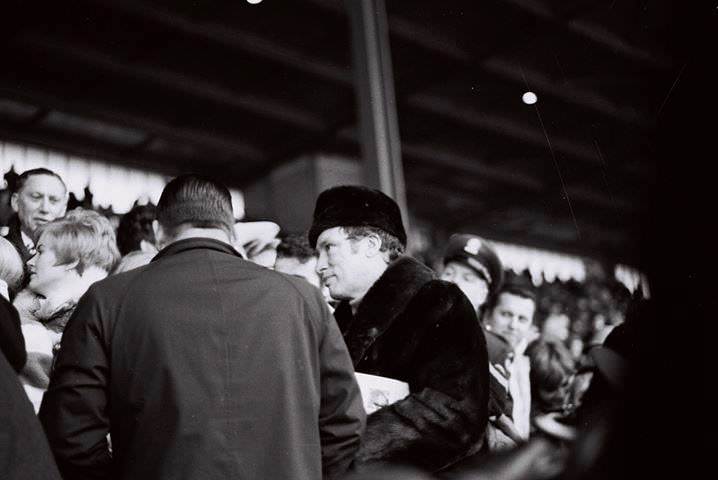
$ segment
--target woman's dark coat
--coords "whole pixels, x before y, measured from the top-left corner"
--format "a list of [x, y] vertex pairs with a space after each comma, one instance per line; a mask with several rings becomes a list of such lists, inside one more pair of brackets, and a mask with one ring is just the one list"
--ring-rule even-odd
[[393, 378], [409, 383], [409, 396], [368, 416], [366, 432], [357, 459], [357, 467], [376, 462], [400, 462], [436, 472], [481, 448], [488, 419], [489, 375], [486, 341], [470, 302], [455, 285], [436, 279], [433, 271], [411, 258], [402, 257], [391, 264], [363, 298], [354, 316], [347, 302], [340, 303], [335, 313], [357, 372]]

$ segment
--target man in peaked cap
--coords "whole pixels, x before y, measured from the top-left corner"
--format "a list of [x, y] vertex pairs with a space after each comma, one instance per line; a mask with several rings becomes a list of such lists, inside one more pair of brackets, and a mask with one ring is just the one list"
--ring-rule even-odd
[[429, 471], [440, 471], [481, 448], [488, 417], [489, 376], [486, 341], [471, 304], [456, 285], [438, 279], [432, 270], [404, 254], [406, 243], [406, 235], [398, 206], [392, 199], [379, 191], [359, 186], [340, 186], [322, 192], [318, 197], [309, 234], [310, 245], [318, 250], [317, 272], [333, 298], [339, 302], [334, 314], [347, 344], [356, 372], [393, 379], [408, 384], [408, 395], [393, 403], [381, 406], [367, 417], [367, 426], [355, 464], [358, 469], [381, 463], [403, 463]]
[[[503, 270], [502, 265], [492, 246], [484, 239], [475, 235], [457, 233], [450, 236], [443, 259], [444, 267], [440, 278], [456, 284], [468, 298], [478, 315], [477, 323], [481, 317], [485, 304], [496, 295], [503, 282]], [[513, 354], [513, 349], [507, 340], [488, 329], [484, 331], [489, 357], [490, 383], [489, 416], [490, 423], [487, 438], [489, 449], [495, 451], [514, 446], [521, 438], [512, 421], [513, 402], [508, 390], [509, 384], [509, 374], [505, 367]]]
[[485, 303], [490, 296], [494, 294], [502, 283], [503, 275], [502, 265], [492, 246], [485, 240], [475, 235], [463, 234], [454, 234], [449, 238], [444, 257], [444, 269], [441, 276], [442, 279], [456, 284], [469, 299], [477, 312]]

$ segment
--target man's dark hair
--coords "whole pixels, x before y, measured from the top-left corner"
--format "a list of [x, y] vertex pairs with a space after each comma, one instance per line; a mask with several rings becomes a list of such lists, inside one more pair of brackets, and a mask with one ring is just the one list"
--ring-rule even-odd
[[355, 226], [353, 227], [341, 227], [342, 229], [350, 240], [357, 240], [373, 234], [377, 235], [381, 241], [380, 251], [389, 253], [388, 254], [389, 263], [395, 260], [405, 252], [405, 247], [397, 237], [388, 233], [382, 229], [376, 227], [366, 226]]
[[306, 235], [292, 234], [288, 234], [282, 238], [276, 249], [278, 258], [296, 258], [300, 263], [305, 263], [311, 259], [317, 257], [317, 252], [309, 244]]
[[496, 307], [500, 295], [504, 293], [513, 295], [532, 300], [536, 306], [537, 304], [537, 296], [535, 290], [528, 282], [523, 280], [519, 277], [515, 277], [515, 278], [505, 281], [494, 294], [488, 298], [485, 307], [485, 312], [491, 312]]
[[175, 235], [181, 225], [199, 228], [216, 228], [224, 230], [232, 239], [234, 220], [231, 196], [229, 191], [224, 185], [210, 178], [196, 175], [183, 175], [175, 178], [166, 185], [159, 200], [156, 211], [156, 216], [159, 223], [169, 235]]
[[130, 252], [139, 250], [141, 241], [144, 240], [154, 245], [156, 241], [152, 225], [156, 215], [156, 207], [151, 204], [146, 205], [136, 205], [120, 219], [119, 225], [117, 231], [117, 243], [120, 252], [123, 256]]
[[20, 192], [28, 180], [32, 176], [41, 175], [45, 175], [52, 176], [59, 180], [67, 192], [67, 187], [65, 183], [61, 177], [55, 172], [46, 168], [42, 168], [38, 168], [30, 169], [25, 171], [17, 177], [15, 185], [15, 193]]

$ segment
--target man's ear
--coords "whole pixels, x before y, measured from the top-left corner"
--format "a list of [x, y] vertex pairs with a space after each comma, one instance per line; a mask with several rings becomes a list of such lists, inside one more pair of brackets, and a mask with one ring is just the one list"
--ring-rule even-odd
[[156, 219], [152, 221], [152, 227], [158, 247], [160, 247], [164, 244], [165, 238], [165, 234], [164, 230]]
[[382, 242], [381, 238], [377, 235], [372, 233], [364, 238], [367, 247], [365, 251], [366, 258], [371, 258], [381, 253], [381, 248]]
[[146, 240], [141, 240], [139, 245], [140, 249], [143, 253], [154, 254], [152, 253], [157, 253], [157, 249], [155, 245], [150, 242]]
[[12, 210], [17, 213], [18, 211], [18, 195], [20, 195], [16, 192], [11, 195], [10, 202]]
[[6, 300], [10, 301], [9, 290], [8, 284], [4, 281], [5, 280], [0, 279], [0, 295], [2, 295]]
[[65, 201], [65, 202], [62, 210], [58, 217], [58, 218], [62, 217], [66, 214], [67, 210], [67, 206], [69, 198], [68, 194], [67, 196], [66, 194]]
[[67, 271], [71, 270], [76, 269], [79, 263], [79, 260], [75, 260], [77, 261], [70, 262], [62, 265]]
[[231, 228], [226, 231], [228, 235], [230, 243], [234, 246], [235, 244], [239, 243], [239, 240], [237, 232], [235, 228]]

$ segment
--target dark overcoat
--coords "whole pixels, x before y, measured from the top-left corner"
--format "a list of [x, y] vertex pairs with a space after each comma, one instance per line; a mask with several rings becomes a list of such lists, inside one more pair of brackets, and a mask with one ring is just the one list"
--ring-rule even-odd
[[18, 312], [12, 304], [0, 294], [0, 350], [5, 357], [16, 372], [20, 372], [25, 364], [27, 359], [27, 355], [24, 338], [22, 333], [20, 320]]
[[23, 264], [25, 264], [34, 255], [26, 247], [22, 238], [21, 227], [19, 217], [15, 213], [11, 218], [8, 224], [8, 229], [5, 238], [13, 244], [16, 248], [21, 257]]
[[[303, 479], [336, 478], [346, 470], [358, 448], [365, 417], [350, 358], [337, 326], [323, 300], [321, 293], [307, 282], [245, 261], [227, 244], [211, 239], [188, 239], [175, 242], [161, 251], [149, 265], [110, 277], [93, 285], [80, 301], [65, 330], [51, 381], [39, 414], [64, 477], [73, 479], [96, 478], [123, 479]], [[112, 455], [108, 452], [107, 433], [111, 433]]]
[[365, 295], [353, 316], [348, 304], [340, 303], [335, 314], [350, 352], [356, 371], [400, 380], [409, 383], [410, 396], [368, 415], [366, 431], [357, 460], [357, 467], [379, 462], [400, 462], [431, 471], [438, 471], [479, 450], [483, 440], [488, 418], [489, 375], [486, 341], [470, 302], [456, 285], [436, 279], [434, 272], [410, 257], [402, 257], [391, 264]]

